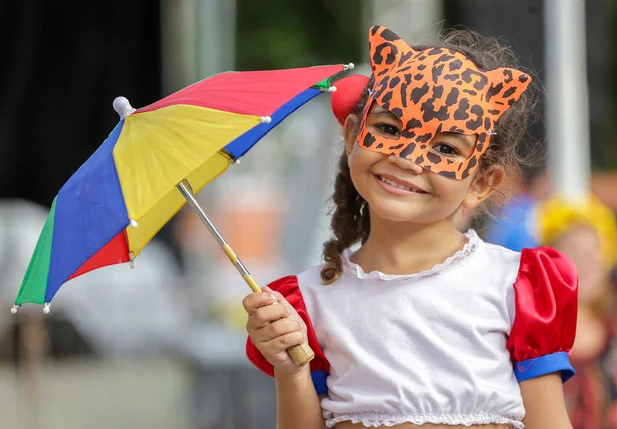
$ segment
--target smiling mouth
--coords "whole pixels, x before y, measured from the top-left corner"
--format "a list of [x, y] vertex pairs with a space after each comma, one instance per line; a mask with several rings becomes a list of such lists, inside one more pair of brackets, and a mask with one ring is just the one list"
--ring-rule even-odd
[[427, 194], [429, 193], [419, 188], [408, 183], [409, 182], [402, 183], [392, 178], [381, 175], [376, 175], [376, 177], [379, 181], [399, 190], [409, 193], [421, 195], [423, 194]]

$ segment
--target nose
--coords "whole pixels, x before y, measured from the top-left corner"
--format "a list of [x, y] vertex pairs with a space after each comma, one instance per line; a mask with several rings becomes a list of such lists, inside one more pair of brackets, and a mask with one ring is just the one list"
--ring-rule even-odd
[[417, 164], [412, 161], [406, 159], [395, 155], [389, 155], [388, 161], [393, 164], [402, 169], [411, 171], [415, 174], [422, 174], [423, 168]]

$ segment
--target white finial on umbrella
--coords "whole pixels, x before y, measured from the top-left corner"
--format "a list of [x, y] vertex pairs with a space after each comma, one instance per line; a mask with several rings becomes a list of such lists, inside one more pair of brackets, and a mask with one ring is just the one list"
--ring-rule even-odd
[[114, 99], [113, 103], [113, 107], [115, 111], [119, 114], [121, 119], [124, 119], [137, 110], [131, 106], [127, 98], [122, 96], [119, 96]]
[[11, 311], [12, 314], [16, 314], [18, 309], [19, 308], [15, 305], [13, 305], [13, 306], [10, 311]]
[[138, 222], [134, 219], [130, 219], [130, 226], [133, 228], [137, 228], [138, 226]]
[[50, 302], [49, 304], [48, 302], [44, 304], [43, 313], [45, 314], [49, 314], [50, 312]]
[[353, 70], [355, 66], [354, 63], [350, 63], [346, 65], [343, 65], [345, 71], [346, 70]]

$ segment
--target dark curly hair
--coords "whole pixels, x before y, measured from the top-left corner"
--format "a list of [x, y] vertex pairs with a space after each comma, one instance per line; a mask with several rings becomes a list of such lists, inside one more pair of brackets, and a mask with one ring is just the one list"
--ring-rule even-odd
[[[331, 284], [339, 278], [341, 271], [341, 254], [343, 250], [359, 242], [363, 244], [368, 238], [370, 231], [370, 217], [367, 202], [359, 195], [352, 181], [346, 153], [344, 151], [339, 160], [339, 170], [334, 183], [334, 192], [332, 197], [335, 207], [331, 220], [332, 238], [324, 243], [323, 250], [324, 265], [321, 270], [321, 279], [324, 284]], [[518, 101], [511, 106], [500, 118], [496, 126], [496, 134], [491, 137], [490, 146], [481, 158], [479, 174], [486, 174], [492, 166], [500, 166], [509, 174], [520, 174], [522, 165], [532, 165], [536, 153], [527, 159], [519, 156], [519, 148], [530, 124], [537, 116], [538, 97], [534, 88], [530, 85]], [[473, 31], [456, 29], [444, 33], [435, 43], [414, 47], [419, 50], [435, 47], [448, 48], [459, 52], [472, 61], [479, 70], [486, 71], [502, 67], [522, 69], [512, 49], [496, 39], [484, 37]], [[359, 101], [349, 114], [356, 116], [356, 127], [360, 124], [363, 110], [374, 82], [371, 77]], [[501, 197], [506, 195], [499, 189], [493, 188]], [[482, 207], [488, 213], [490, 209]]]

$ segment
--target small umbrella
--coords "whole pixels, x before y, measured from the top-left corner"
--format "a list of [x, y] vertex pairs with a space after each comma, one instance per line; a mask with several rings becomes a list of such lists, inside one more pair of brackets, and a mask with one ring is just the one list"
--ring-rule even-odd
[[[42, 304], [46, 314], [50, 309], [50, 302], [61, 286], [69, 280], [100, 267], [133, 261], [142, 249], [187, 201], [195, 210], [252, 290], [258, 292], [260, 288], [194, 198], [194, 194], [225, 171], [230, 164], [236, 161], [277, 124], [299, 107], [322, 92], [335, 90], [329, 85], [331, 77], [354, 66], [350, 64], [312, 67], [281, 70], [221, 73], [196, 83], [139, 110], [132, 108], [125, 97], [114, 99], [114, 109], [119, 113], [121, 120], [95, 153], [68, 179], [53, 201], [49, 215], [41, 233], [12, 310], [27, 302]], [[312, 351], [305, 345], [294, 349], [297, 355], [290, 353], [296, 362], [305, 363], [312, 358]]]

